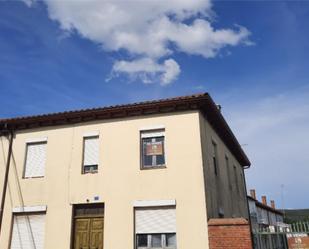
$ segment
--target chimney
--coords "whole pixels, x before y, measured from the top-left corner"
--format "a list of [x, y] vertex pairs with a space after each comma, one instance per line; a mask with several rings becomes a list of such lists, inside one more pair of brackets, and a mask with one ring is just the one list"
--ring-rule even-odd
[[267, 205], [267, 200], [266, 196], [262, 196], [262, 203], [265, 205]]
[[256, 199], [256, 193], [255, 189], [251, 189], [250, 192], [250, 196], [254, 199]]
[[276, 207], [275, 206], [275, 202], [276, 201], [272, 200], [270, 201], [271, 207], [271, 208], [275, 209]]
[[221, 113], [222, 107], [220, 104], [217, 104], [217, 108]]

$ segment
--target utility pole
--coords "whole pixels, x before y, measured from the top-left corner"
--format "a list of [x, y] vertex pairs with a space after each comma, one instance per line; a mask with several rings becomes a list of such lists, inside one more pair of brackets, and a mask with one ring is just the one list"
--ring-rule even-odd
[[281, 186], [281, 200], [283, 212], [283, 216], [285, 220], [286, 217], [285, 202], [284, 201], [284, 186], [285, 188], [284, 184], [281, 184], [280, 188]]
[[1, 201], [0, 214], [0, 236], [1, 234], [2, 222], [3, 218], [5, 202], [6, 194], [7, 190], [8, 182], [9, 171], [11, 158], [12, 153], [13, 135], [14, 137], [13, 131], [10, 131], [9, 134], [10, 135], [9, 142], [9, 147], [7, 161], [6, 165], [4, 181], [3, 186], [2, 197]]

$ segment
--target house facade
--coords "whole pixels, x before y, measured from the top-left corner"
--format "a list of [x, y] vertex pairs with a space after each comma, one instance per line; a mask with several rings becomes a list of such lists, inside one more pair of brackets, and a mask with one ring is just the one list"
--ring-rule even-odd
[[281, 211], [276, 209], [274, 200], [271, 200], [269, 205], [267, 202], [267, 197], [263, 195], [260, 202], [256, 196], [256, 192], [253, 188], [250, 191], [250, 196], [247, 197], [248, 199], [250, 218], [251, 224], [251, 228], [253, 232], [253, 249], [276, 248], [288, 248], [288, 241], [285, 233], [289, 227], [289, 225], [284, 223], [284, 216]]
[[251, 225], [253, 230], [266, 228], [273, 227], [285, 227], [284, 221], [284, 217], [283, 213], [279, 210], [276, 209], [275, 205], [275, 201], [273, 200], [270, 201], [270, 206], [267, 202], [267, 200], [266, 196], [262, 196], [262, 200], [260, 201], [257, 199], [255, 190], [251, 188], [250, 192], [250, 196], [246, 197], [248, 198], [249, 210], [251, 221]]
[[[5, 186], [5, 167], [10, 159], [0, 238], [0, 248], [17, 249], [73, 249], [134, 248], [200, 249], [210, 248], [208, 225], [209, 219], [240, 218], [248, 219], [248, 214], [244, 174], [244, 170], [250, 163], [216, 105], [208, 94], [199, 94], [190, 96], [78, 111], [0, 120], [1, 143], [0, 164], [0, 187]], [[12, 148], [10, 153], [10, 140]]]

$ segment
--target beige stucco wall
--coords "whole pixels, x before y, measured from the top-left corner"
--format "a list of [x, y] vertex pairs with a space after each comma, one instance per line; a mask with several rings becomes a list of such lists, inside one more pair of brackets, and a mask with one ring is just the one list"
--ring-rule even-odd
[[[100, 196], [100, 202], [105, 202], [104, 237], [104, 248], [121, 249], [133, 249], [134, 241], [134, 222], [132, 201], [137, 200], [157, 200], [176, 199], [177, 249], [208, 249], [207, 217], [204, 184], [199, 115], [197, 111], [166, 115], [160, 115], [119, 120], [101, 121], [73, 126], [53, 127], [36, 130], [27, 130], [18, 132], [14, 140], [13, 151], [14, 160], [12, 161], [9, 181], [10, 191], [8, 191], [4, 217], [3, 232], [0, 238], [0, 249], [8, 248], [10, 234], [12, 214], [12, 208], [18, 206], [47, 205], [45, 249], [70, 249], [72, 212], [72, 204], [79, 203], [85, 203], [88, 198], [92, 203], [94, 196]], [[162, 124], [165, 128], [166, 159], [167, 169], [140, 170], [140, 146], [139, 133], [141, 127], [150, 127]], [[25, 155], [25, 141], [29, 139], [40, 138], [47, 137], [47, 160], [45, 178], [22, 179]], [[98, 174], [81, 175], [83, 133], [99, 130], [100, 136], [100, 163]], [[5, 162], [2, 150], [7, 154], [7, 145], [0, 149], [1, 187]]]
[[[219, 207], [224, 211], [224, 217], [230, 218], [233, 217], [239, 217], [248, 218], [248, 212], [246, 198], [243, 169], [235, 157], [230, 151], [222, 140], [214, 130], [213, 128], [207, 120], [204, 115], [200, 114], [200, 122], [204, 170], [205, 184], [208, 218], [219, 218]], [[218, 176], [215, 175], [212, 156], [212, 140], [217, 144], [217, 148]], [[229, 167], [227, 167], [225, 156], [227, 156], [229, 160]], [[230, 176], [231, 188], [229, 187], [228, 180]], [[236, 171], [237, 177], [235, 177], [234, 166], [236, 167]], [[236, 188], [238, 183], [239, 190]]]

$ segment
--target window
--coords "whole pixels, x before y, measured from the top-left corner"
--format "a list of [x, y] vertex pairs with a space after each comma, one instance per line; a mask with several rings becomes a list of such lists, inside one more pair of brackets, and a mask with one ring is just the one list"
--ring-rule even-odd
[[212, 143], [212, 158], [214, 170], [215, 175], [218, 175], [218, 168], [217, 153], [217, 145], [213, 140]]
[[84, 149], [83, 154], [84, 152], [83, 159], [83, 167], [82, 172], [83, 174], [90, 173], [97, 173], [98, 171], [99, 151], [99, 136], [93, 136], [89, 137], [84, 137]]
[[242, 196], [246, 196], [245, 180], [244, 178], [245, 176], [244, 177], [243, 172], [241, 169], [240, 174], [240, 185], [241, 183], [240, 187], [240, 191], [241, 189], [240, 193]]
[[137, 248], [140, 249], [157, 248], [172, 249], [176, 249], [176, 233], [168, 233], [166, 234], [138, 234], [137, 237]]
[[240, 193], [239, 183], [238, 180], [239, 182], [237, 171], [237, 169], [235, 165], [233, 166], [234, 170], [234, 174], [235, 178], [236, 189], [238, 194]]
[[43, 177], [45, 174], [46, 153], [47, 142], [45, 141], [41, 141], [43, 142], [35, 142], [27, 143], [26, 146], [26, 156], [24, 173], [24, 177], [26, 178], [39, 177]]
[[174, 233], [170, 233], [172, 234], [165, 234], [166, 246], [169, 247], [175, 247], [176, 249], [176, 234]]
[[230, 165], [228, 156], [225, 156], [226, 167], [226, 171], [228, 184], [229, 189], [232, 190], [231, 178], [230, 171]]
[[137, 246], [138, 248], [143, 247], [148, 247], [148, 235], [146, 234], [141, 234], [137, 235]]
[[36, 214], [14, 214], [13, 219], [13, 227], [12, 231], [11, 244], [10, 249], [34, 249], [32, 248], [40, 249], [44, 249], [45, 221], [45, 214], [40, 213]]
[[137, 208], [135, 211], [136, 249], [140, 249], [160, 248], [167, 249], [176, 249], [176, 212], [175, 207], [154, 207], [150, 208]]
[[145, 132], [145, 131], [141, 132], [141, 158], [142, 168], [148, 168], [161, 167], [165, 166], [165, 146], [164, 142], [165, 138], [164, 130], [158, 130], [154, 131], [149, 131]]
[[78, 204], [74, 206], [74, 217], [79, 217], [92, 216], [96, 217], [103, 216], [104, 212], [104, 205], [100, 203], [96, 203], [98, 204]]
[[154, 248], [158, 248], [163, 247], [162, 241], [163, 243], [162, 236], [161, 234], [154, 234], [152, 235], [151, 236], [151, 247]]

